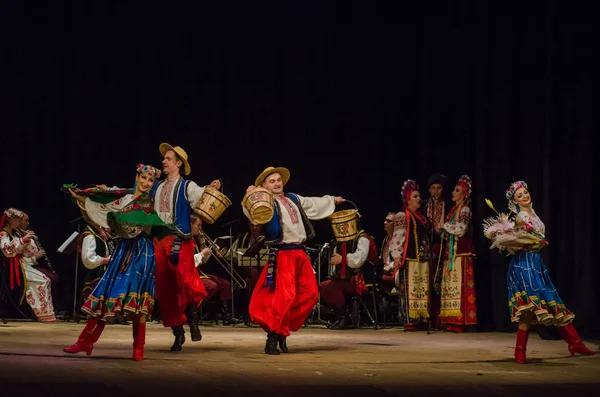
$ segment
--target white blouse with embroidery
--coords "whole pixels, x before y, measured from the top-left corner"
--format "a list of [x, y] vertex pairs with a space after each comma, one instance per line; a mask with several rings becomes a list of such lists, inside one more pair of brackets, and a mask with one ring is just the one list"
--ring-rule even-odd
[[454, 235], [458, 237], [463, 237], [468, 231], [471, 220], [472, 214], [470, 208], [467, 206], [465, 206], [460, 209], [460, 214], [454, 214], [454, 223], [446, 222], [443, 226], [443, 230], [450, 234]]
[[[96, 224], [104, 228], [108, 229], [107, 216], [109, 212], [118, 212], [131, 203], [134, 198], [134, 194], [129, 194], [112, 202], [105, 204], [101, 204], [93, 201], [86, 197], [85, 206], [85, 210], [92, 221]], [[144, 230], [140, 227], [127, 228], [127, 231], [124, 227], [120, 232], [121, 237], [132, 238], [140, 234]]]
[[[168, 179], [157, 188], [154, 199], [155, 210], [161, 220], [167, 224], [174, 224], [174, 211], [173, 207], [174, 197], [176, 193], [174, 188], [179, 178]], [[195, 207], [204, 192], [205, 187], [200, 187], [194, 181], [189, 181], [187, 188], [187, 199], [189, 204], [192, 208]]]
[[[283, 237], [282, 244], [299, 244], [304, 242], [307, 237], [304, 224], [296, 204], [293, 200], [283, 195], [274, 196], [281, 210], [281, 221], [283, 232]], [[321, 197], [305, 197], [295, 194], [308, 219], [313, 220], [318, 220], [323, 219], [332, 214], [335, 209], [335, 197], [328, 195]], [[246, 217], [252, 221], [247, 210], [242, 206], [243, 211]]]
[[522, 211], [518, 213], [515, 219], [515, 229], [517, 232], [522, 231], [528, 231], [532, 229], [543, 238], [545, 237], [545, 225], [532, 209], [532, 213]]
[[5, 257], [14, 257], [21, 254], [23, 258], [28, 258], [33, 256], [35, 252], [34, 247], [31, 240], [29, 243], [23, 243], [21, 238], [14, 237], [8, 234], [5, 230], [0, 230], [0, 249]]
[[405, 212], [400, 212], [395, 215], [394, 220], [394, 229], [393, 234], [391, 238], [390, 249], [390, 255], [395, 259], [402, 256], [406, 237], [406, 233], [407, 221]]

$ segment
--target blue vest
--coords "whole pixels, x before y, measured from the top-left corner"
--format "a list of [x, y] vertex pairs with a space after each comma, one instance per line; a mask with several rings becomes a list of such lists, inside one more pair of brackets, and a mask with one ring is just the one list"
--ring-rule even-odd
[[[275, 210], [272, 218], [263, 228], [263, 233], [265, 236], [265, 244], [269, 246], [279, 244], [283, 239], [283, 228], [281, 222], [281, 209], [276, 199], [274, 202]], [[295, 204], [300, 213], [308, 240], [313, 238], [315, 234], [313, 227], [300, 204], [299, 200], [295, 194], [292, 193], [288, 194], [284, 194], [284, 196], [290, 198], [293, 203]]]
[[[173, 196], [173, 202], [171, 203], [171, 207], [173, 214], [174, 223], [183, 234], [191, 234], [191, 223], [190, 225], [191, 208], [188, 201], [187, 190], [189, 182], [181, 177], [175, 184], [174, 189], [176, 193]], [[163, 184], [167, 180], [163, 180], [153, 186], [150, 192], [150, 196], [156, 203], [156, 198], [155, 196], [159, 186]]]

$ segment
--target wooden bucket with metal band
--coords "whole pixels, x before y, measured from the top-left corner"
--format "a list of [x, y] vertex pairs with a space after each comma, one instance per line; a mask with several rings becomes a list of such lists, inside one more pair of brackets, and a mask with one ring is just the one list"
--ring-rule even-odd
[[[335, 212], [328, 217], [330, 221], [335, 238], [338, 242], [353, 241], [358, 235], [358, 222], [359, 214], [357, 209], [342, 210]], [[354, 205], [355, 204], [347, 200], [346, 201]]]
[[195, 207], [193, 208], [194, 212], [200, 216], [202, 220], [212, 225], [232, 203], [222, 192], [209, 186], [206, 186], [204, 192]]
[[268, 190], [262, 187], [257, 187], [245, 195], [242, 201], [243, 207], [247, 210], [250, 217], [256, 224], [265, 224], [271, 220], [274, 214], [274, 201], [272, 193]]

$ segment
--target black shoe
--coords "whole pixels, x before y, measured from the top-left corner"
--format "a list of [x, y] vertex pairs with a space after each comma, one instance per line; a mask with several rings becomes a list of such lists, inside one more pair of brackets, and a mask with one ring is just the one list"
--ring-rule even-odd
[[182, 347], [182, 346], [185, 342], [185, 332], [182, 325], [176, 327], [172, 327], [173, 333], [174, 334], [175, 338], [174, 342], [170, 349], [172, 351], [181, 351]]
[[331, 328], [338, 329], [348, 329], [350, 325], [350, 321], [348, 317], [347, 308], [345, 305], [341, 305], [343, 306], [338, 306], [334, 307], [334, 311], [336, 319], [336, 321], [332, 326]]
[[202, 336], [201, 332], [197, 323], [191, 323], [190, 325], [189, 323], [191, 338], [192, 341], [200, 341], [202, 340]]
[[231, 301], [222, 301], [220, 317], [221, 317], [222, 323], [224, 325], [229, 325], [236, 324], [240, 321], [239, 320], [233, 317], [231, 313], [231, 307], [230, 305]]
[[273, 355], [279, 355], [280, 353], [277, 347], [278, 343], [278, 335], [273, 332], [269, 332], [264, 351], [266, 354]]
[[278, 337], [278, 345], [280, 350], [284, 353], [288, 353], [289, 352], [286, 341], [286, 337], [285, 337], [281, 335], [277, 335]]

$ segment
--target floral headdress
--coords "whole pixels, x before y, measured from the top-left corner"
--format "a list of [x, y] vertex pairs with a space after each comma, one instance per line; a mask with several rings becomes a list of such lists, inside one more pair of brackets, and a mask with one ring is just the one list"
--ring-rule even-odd
[[415, 182], [414, 181], [409, 179], [409, 180], [405, 181], [402, 187], [401, 192], [402, 197], [404, 205], [406, 205], [411, 196], [412, 192], [419, 190], [419, 185]]
[[528, 186], [526, 182], [522, 181], [516, 181], [511, 184], [509, 188], [506, 192], [506, 198], [508, 201], [508, 207], [511, 211], [518, 212], [518, 206], [517, 206], [512, 202], [515, 192], [521, 188], [528, 189]]
[[137, 173], [146, 173], [158, 179], [161, 175], [161, 171], [158, 169], [150, 165], [145, 165], [141, 163], [137, 165], [137, 170], [136, 168]]
[[7, 218], [16, 218], [20, 219], [24, 217], [25, 213], [21, 211], [14, 208], [9, 208], [3, 212], [3, 214], [0, 220], [0, 229], [4, 227]]
[[470, 204], [470, 199], [472, 191], [472, 182], [469, 176], [465, 174], [460, 177], [457, 184], [461, 187], [466, 202]]

